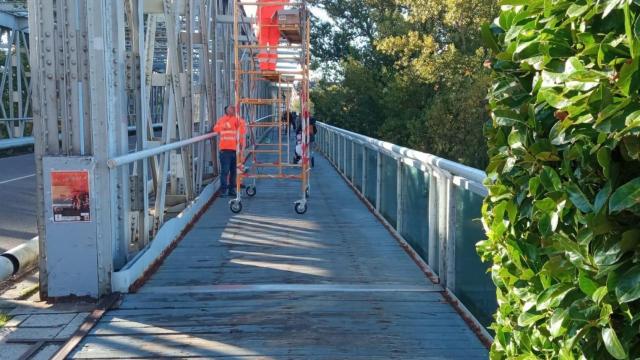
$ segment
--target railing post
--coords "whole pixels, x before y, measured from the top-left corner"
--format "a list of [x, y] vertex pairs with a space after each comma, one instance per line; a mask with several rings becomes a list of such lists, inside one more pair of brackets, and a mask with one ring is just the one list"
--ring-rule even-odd
[[455, 236], [456, 226], [456, 187], [453, 181], [453, 176], [447, 176], [447, 187], [446, 191], [447, 201], [447, 229], [446, 233], [447, 237], [446, 242], [446, 285], [454, 294], [456, 290], [456, 255], [455, 257], [456, 249], [456, 240]]
[[428, 263], [436, 273], [440, 274], [438, 255], [437, 251], [438, 247], [438, 192], [437, 188], [438, 182], [434, 168], [429, 167], [425, 174], [429, 178], [428, 218]]
[[381, 206], [382, 180], [382, 156], [379, 150], [376, 153], [377, 158], [376, 169], [377, 167], [376, 176], [376, 202], [375, 206], [376, 210], [380, 211]]
[[341, 159], [342, 157], [342, 161], [343, 167], [342, 165], [343, 173], [347, 178], [347, 161], [346, 163], [347, 155], [346, 149], [347, 145], [347, 140], [345, 136], [343, 136], [342, 149], [342, 154]]
[[355, 161], [356, 163], [355, 144], [355, 140], [353, 141], [351, 141], [351, 182], [352, 184], [355, 183], [355, 175], [356, 171], [355, 170], [356, 166]]
[[335, 165], [336, 146], [336, 141], [337, 133], [333, 132], [331, 138], [331, 155], [330, 157], [333, 164]]
[[438, 173], [438, 229], [439, 251], [439, 272], [441, 283], [452, 291], [455, 289], [455, 190], [452, 175], [448, 172], [441, 170]]
[[402, 236], [404, 211], [403, 206], [403, 188], [402, 183], [403, 175], [402, 177], [403, 167], [403, 160], [401, 156], [397, 161], [396, 180], [396, 194], [397, 198], [396, 217], [396, 229], [398, 233]]
[[367, 174], [368, 170], [367, 165], [368, 161], [367, 146], [363, 143], [362, 149], [363, 153], [362, 174], [362, 185], [361, 192], [362, 190], [362, 194], [366, 199], [367, 183], [368, 178]]

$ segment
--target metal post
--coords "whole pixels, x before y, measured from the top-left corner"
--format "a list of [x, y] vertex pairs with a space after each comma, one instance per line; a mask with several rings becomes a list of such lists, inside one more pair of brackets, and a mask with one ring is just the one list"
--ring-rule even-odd
[[439, 273], [438, 249], [438, 230], [437, 232], [438, 224], [438, 193], [437, 189], [438, 181], [432, 168], [429, 168], [425, 173], [429, 180], [428, 207], [428, 263], [436, 273]]
[[356, 146], [355, 141], [351, 141], [351, 182], [354, 183], [355, 181], [355, 173], [356, 163], [355, 148]]
[[441, 283], [448, 287], [450, 280], [453, 281], [454, 279], [449, 279], [449, 275], [455, 271], [454, 267], [449, 262], [455, 254], [453, 249], [453, 244], [449, 243], [451, 227], [449, 223], [451, 216], [450, 205], [451, 197], [452, 178], [451, 174], [442, 170], [438, 170], [438, 219], [438, 225], [437, 230], [438, 234], [439, 254], [439, 272]]
[[456, 290], [456, 254], [456, 240], [455, 236], [456, 224], [456, 187], [453, 181], [453, 176], [449, 175], [446, 182], [447, 186], [446, 190], [447, 204], [447, 220], [446, 243], [446, 285], [454, 294]]
[[396, 229], [398, 233], [402, 235], [403, 227], [403, 218], [404, 214], [403, 201], [403, 192], [402, 179], [403, 163], [402, 158], [397, 158], [396, 179], [396, 196], [397, 200], [396, 215]]
[[362, 171], [363, 169], [362, 180], [362, 194], [366, 199], [367, 189], [367, 185], [368, 175], [367, 177], [368, 169], [367, 167], [368, 161], [367, 147], [364, 143], [362, 147], [363, 156]]
[[380, 211], [381, 207], [382, 182], [382, 155], [379, 150], [377, 151], [376, 152], [376, 160], [377, 158], [376, 167], [377, 171], [376, 172], [376, 202], [375, 206], [376, 210]]
[[347, 154], [346, 149], [347, 145], [347, 141], [346, 137], [342, 136], [342, 154], [341, 158], [343, 166], [342, 167], [343, 171], [342, 171], [346, 178], [347, 174]]

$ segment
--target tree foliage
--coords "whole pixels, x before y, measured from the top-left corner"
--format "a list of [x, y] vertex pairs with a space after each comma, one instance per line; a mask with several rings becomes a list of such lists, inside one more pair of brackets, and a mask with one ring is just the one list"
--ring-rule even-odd
[[493, 262], [492, 277], [497, 287], [499, 308], [493, 326], [496, 335], [491, 354], [491, 359], [637, 359], [640, 355], [640, 100], [640, 0], [501, 0], [502, 11], [492, 25], [483, 27], [482, 34], [495, 53], [492, 65], [495, 75], [490, 95], [492, 126], [487, 132], [491, 159], [487, 169], [489, 195], [483, 207], [483, 220], [489, 239], [477, 245], [481, 256]]
[[489, 73], [481, 66], [486, 53], [482, 47], [479, 29], [481, 24], [493, 18], [497, 9], [493, 0], [318, 0], [316, 5], [326, 10], [334, 24], [316, 22], [313, 40], [314, 64], [322, 69], [325, 76], [312, 93], [315, 110], [321, 119], [359, 132], [475, 166], [484, 167], [487, 160], [482, 129], [488, 118], [485, 101]]

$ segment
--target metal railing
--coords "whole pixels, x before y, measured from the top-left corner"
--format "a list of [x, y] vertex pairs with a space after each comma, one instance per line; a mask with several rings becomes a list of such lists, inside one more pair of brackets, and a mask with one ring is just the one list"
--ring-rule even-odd
[[[1, 138], [2, 134], [0, 132], [0, 150], [4, 150], [8, 149], [21, 147], [25, 146], [34, 145], [34, 136], [26, 136], [26, 123], [33, 123], [33, 118], [29, 117], [30, 118], [0, 118], [0, 129], [4, 129], [7, 133], [7, 137]], [[136, 126], [128, 126], [129, 135], [136, 134]], [[162, 123], [153, 123], [152, 129], [157, 130], [162, 128]]]
[[34, 138], [26, 133], [26, 124], [33, 121], [33, 118], [29, 117], [25, 117], [21, 118], [0, 118], [0, 150], [4, 150], [13, 148], [26, 146], [34, 144]]
[[[215, 180], [218, 174], [218, 168], [210, 168], [218, 163], [211, 158], [217, 156], [212, 144], [206, 144], [218, 134], [208, 132], [185, 140], [172, 142], [125, 154], [107, 160], [107, 166], [112, 172], [117, 173], [123, 171], [136, 174], [141, 174], [139, 165], [141, 161], [155, 164], [155, 180], [150, 175], [147, 181], [147, 190], [140, 192], [133, 191], [129, 194], [121, 193], [118, 198], [127, 203], [118, 206], [118, 218], [127, 219], [135, 218], [135, 209], [140, 210], [144, 218], [136, 221], [142, 225], [142, 231], [133, 231], [138, 236], [130, 235], [125, 239], [129, 242], [137, 242], [139, 246], [127, 249], [127, 262], [135, 258], [139, 251], [148, 246], [160, 231], [166, 220], [165, 212], [178, 205], [178, 209], [188, 206], [189, 202], [200, 196], [205, 189], [206, 185]], [[190, 179], [181, 173], [185, 168], [171, 159], [171, 155], [179, 156], [185, 151], [191, 155], [191, 161], [193, 168]], [[262, 128], [257, 128], [254, 135], [259, 138], [266, 136], [266, 130]], [[191, 182], [191, 194], [187, 190], [186, 182]], [[263, 121], [273, 115], [267, 115], [255, 121]], [[178, 178], [179, 186], [172, 186], [174, 181]], [[138, 165], [138, 171], [131, 168]], [[178, 198], [179, 204], [175, 203]]]
[[486, 237], [480, 220], [482, 201], [488, 192], [482, 183], [486, 176], [483, 171], [432, 155], [413, 150], [325, 124], [318, 123], [317, 147], [371, 207], [419, 256], [431, 269], [439, 282], [464, 305], [465, 310], [470, 312], [482, 325], [488, 326], [496, 307], [495, 288], [487, 271], [489, 266], [482, 263], [475, 250], [475, 244]]

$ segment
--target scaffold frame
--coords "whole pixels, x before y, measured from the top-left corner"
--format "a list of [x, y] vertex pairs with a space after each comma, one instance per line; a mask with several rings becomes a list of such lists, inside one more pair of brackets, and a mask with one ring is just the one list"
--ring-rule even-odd
[[[300, 198], [294, 202], [295, 213], [303, 214], [307, 211], [310, 189], [309, 182], [311, 166], [310, 155], [310, 138], [311, 134], [309, 96], [310, 46], [310, 18], [306, 2], [273, 1], [265, 2], [248, 2], [240, 0], [234, 0], [233, 17], [234, 94], [234, 103], [236, 115], [246, 120], [247, 135], [245, 139], [237, 130], [236, 153], [237, 160], [236, 195], [229, 202], [230, 210], [235, 213], [242, 212], [242, 188], [248, 197], [256, 196], [256, 180], [261, 179], [273, 179], [295, 181], [300, 181]], [[282, 6], [283, 9], [299, 11], [300, 43], [292, 42], [281, 33], [277, 44], [264, 46], [248, 40], [247, 32], [252, 32], [259, 27], [280, 26], [259, 24], [258, 17], [260, 6]], [[291, 154], [296, 151], [295, 144], [292, 150], [291, 121], [293, 92], [298, 96], [300, 104], [299, 123], [295, 126], [300, 135], [300, 149], [299, 160], [294, 161]], [[266, 51], [268, 55], [276, 53], [276, 65], [282, 51], [286, 53], [289, 67], [270, 69], [263, 69], [260, 65], [261, 56]], [[255, 132], [257, 128], [277, 133], [275, 143], [257, 143]], [[258, 83], [267, 81], [271, 84], [270, 94], [258, 96], [254, 91]], [[259, 107], [270, 107], [271, 115], [258, 119]], [[248, 17], [244, 6], [257, 6], [256, 17]], [[273, 154], [277, 159], [266, 162], [258, 158], [260, 154]], [[272, 169], [272, 173], [266, 173], [267, 169]], [[243, 61], [247, 56], [250, 61]], [[296, 139], [296, 132], [292, 137]]]

